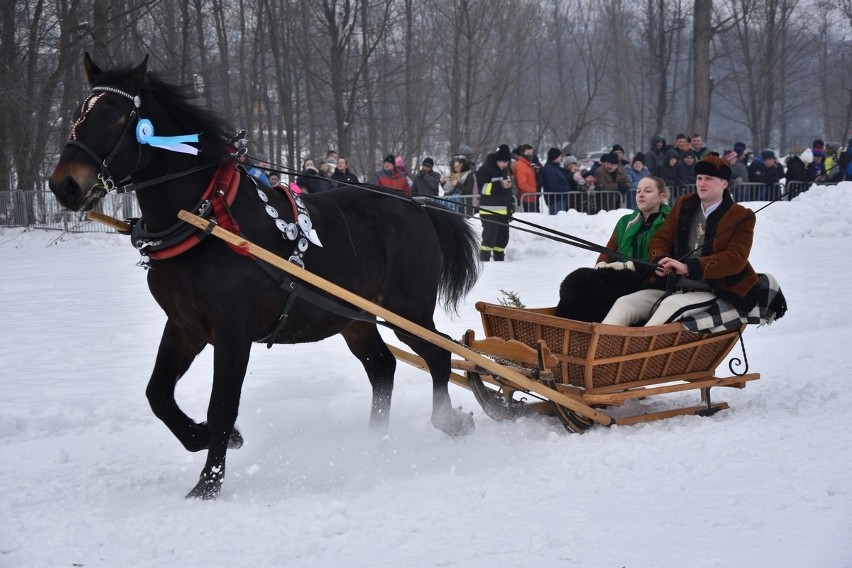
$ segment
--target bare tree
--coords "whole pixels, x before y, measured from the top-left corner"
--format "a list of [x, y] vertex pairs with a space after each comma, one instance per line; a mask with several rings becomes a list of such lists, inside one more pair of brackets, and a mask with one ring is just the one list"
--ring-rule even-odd
[[712, 81], [710, 71], [710, 50], [713, 33], [712, 19], [713, 9], [713, 0], [695, 0], [693, 12], [693, 47], [694, 101], [690, 123], [690, 131], [700, 133], [707, 137], [709, 131], [710, 109], [712, 86]]

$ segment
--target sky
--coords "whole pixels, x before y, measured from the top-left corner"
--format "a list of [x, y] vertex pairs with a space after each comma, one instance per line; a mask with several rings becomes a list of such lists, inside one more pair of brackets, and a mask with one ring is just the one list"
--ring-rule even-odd
[[[389, 432], [380, 437], [367, 430], [371, 390], [361, 367], [338, 336], [315, 344], [253, 348], [237, 421], [246, 445], [228, 453], [228, 473], [220, 499], [212, 503], [183, 499], [196, 482], [206, 456], [187, 452], [151, 412], [144, 393], [166, 317], [149, 295], [137, 253], [125, 236], [0, 229], [0, 515], [0, 567], [404, 566], [409, 567], [587, 566], [600, 567], [852, 567], [852, 405], [850, 336], [852, 332], [852, 181], [833, 187], [815, 187], [790, 202], [774, 203], [758, 214], [751, 264], [777, 278], [789, 303], [788, 315], [769, 326], [750, 326], [743, 335], [751, 371], [762, 375], [743, 389], [715, 389], [714, 400], [727, 400], [732, 407], [707, 418], [687, 416], [632, 426], [596, 427], [581, 435], [569, 434], [551, 417], [497, 423], [485, 416], [468, 391], [451, 385], [453, 404], [473, 413], [476, 431], [463, 439], [450, 438], [430, 426], [431, 386], [428, 374], [402, 364], [398, 365]], [[456, 316], [436, 309], [437, 328], [457, 339], [468, 329], [482, 330], [475, 301], [497, 302], [509, 290], [530, 308], [556, 305], [561, 278], [577, 267], [594, 265], [596, 254], [513, 231], [504, 263], [489, 263]], [[522, 218], [603, 244], [623, 210], [588, 216], [571, 211], [552, 216], [522, 213]], [[203, 421], [210, 388], [212, 355], [204, 350], [177, 387], [177, 401], [194, 420]], [[697, 402], [697, 390], [633, 401], [624, 410], [654, 411]]]

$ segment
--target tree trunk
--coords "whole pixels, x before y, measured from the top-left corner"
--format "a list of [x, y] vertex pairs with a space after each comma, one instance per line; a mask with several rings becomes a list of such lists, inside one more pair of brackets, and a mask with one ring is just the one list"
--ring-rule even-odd
[[712, 0], [695, 0], [694, 4], [693, 25], [693, 50], [694, 98], [691, 123], [691, 133], [698, 133], [707, 138], [710, 119], [710, 110], [712, 87], [713, 82], [710, 73], [710, 47], [713, 35], [712, 20], [713, 4]]

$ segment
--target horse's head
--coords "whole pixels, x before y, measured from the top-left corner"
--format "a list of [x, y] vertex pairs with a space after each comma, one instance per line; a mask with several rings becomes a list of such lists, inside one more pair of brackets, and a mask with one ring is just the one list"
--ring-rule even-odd
[[87, 53], [84, 57], [84, 66], [88, 82], [92, 89], [81, 105], [75, 118], [70, 135], [56, 167], [49, 180], [49, 187], [63, 206], [75, 211], [91, 209], [97, 202], [115, 183], [131, 175], [139, 165], [142, 150], [136, 140], [135, 128], [138, 123], [141, 103], [139, 92], [146, 80], [148, 56], [137, 68], [121, 73], [104, 73], [91, 59]]

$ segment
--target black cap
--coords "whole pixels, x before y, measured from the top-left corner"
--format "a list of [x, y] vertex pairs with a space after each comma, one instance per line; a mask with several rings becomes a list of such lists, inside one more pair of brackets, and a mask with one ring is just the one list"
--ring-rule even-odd
[[507, 162], [511, 161], [511, 152], [507, 144], [501, 144], [495, 153], [495, 161], [503, 161]]
[[427, 157], [422, 161], [422, 165], [425, 166], [434, 167], [434, 161], [431, 157]]

